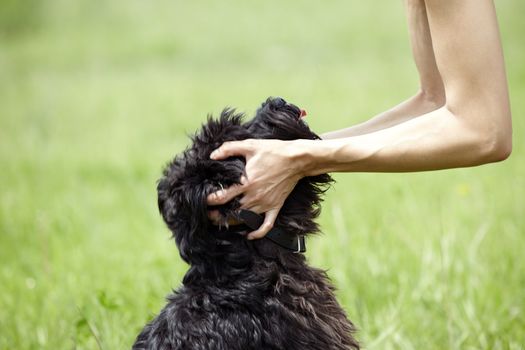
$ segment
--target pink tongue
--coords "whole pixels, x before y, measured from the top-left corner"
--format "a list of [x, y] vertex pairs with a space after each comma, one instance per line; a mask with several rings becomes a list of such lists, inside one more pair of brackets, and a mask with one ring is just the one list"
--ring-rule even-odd
[[307, 116], [307, 114], [306, 110], [302, 109], [300, 111], [300, 117], [302, 118]]

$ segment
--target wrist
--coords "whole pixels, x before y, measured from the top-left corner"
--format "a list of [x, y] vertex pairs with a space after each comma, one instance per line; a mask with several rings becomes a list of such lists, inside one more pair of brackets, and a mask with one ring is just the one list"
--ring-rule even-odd
[[363, 164], [368, 163], [370, 158], [377, 154], [384, 147], [384, 143], [381, 139], [374, 138], [370, 140], [370, 135], [351, 137], [328, 140], [299, 140], [294, 146], [298, 148], [292, 161], [300, 171], [301, 177], [310, 176], [314, 176], [325, 173], [336, 172], [343, 172], [364, 171]]
[[300, 178], [308, 176], [313, 176], [337, 170], [337, 163], [342, 159], [337, 156], [343, 146], [343, 143], [337, 140], [296, 140], [291, 141], [290, 164], [294, 164], [293, 169], [294, 167], [296, 173]]

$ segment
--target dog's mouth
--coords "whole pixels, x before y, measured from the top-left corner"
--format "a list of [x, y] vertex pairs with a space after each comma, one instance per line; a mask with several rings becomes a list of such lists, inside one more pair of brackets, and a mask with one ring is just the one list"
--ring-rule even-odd
[[284, 108], [286, 109], [290, 109], [292, 113], [291, 114], [295, 116], [297, 120], [301, 120], [307, 116], [307, 114], [306, 110], [298, 107], [298, 106], [291, 104], [289, 104], [287, 103]]
[[307, 114], [306, 110], [302, 109], [300, 109], [299, 119], [300, 118], [304, 118], [308, 115]]
[[288, 109], [289, 113], [290, 114], [296, 118], [297, 120], [302, 121], [307, 115], [307, 114], [306, 110], [298, 107], [292, 104], [286, 104], [286, 106], [284, 108], [285, 110]]
[[305, 118], [307, 115], [307, 114], [306, 110], [298, 107], [294, 105], [290, 105], [294, 107], [294, 115], [297, 121], [304, 123], [306, 123]]

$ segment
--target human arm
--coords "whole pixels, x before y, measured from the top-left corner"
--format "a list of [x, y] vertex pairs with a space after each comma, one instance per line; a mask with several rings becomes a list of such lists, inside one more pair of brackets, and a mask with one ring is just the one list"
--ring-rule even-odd
[[[446, 105], [436, 110], [383, 129], [362, 135], [335, 140], [330, 140], [311, 146], [304, 144], [296, 146], [300, 151], [293, 156], [303, 163], [304, 175], [310, 175], [330, 171], [416, 171], [471, 166], [502, 160], [509, 156], [512, 146], [511, 117], [504, 63], [494, 5], [491, 0], [427, 0], [425, 5], [437, 68], [442, 79], [446, 97]], [[422, 0], [408, 1], [408, 6], [421, 6]]]
[[271, 228], [280, 208], [300, 177], [334, 171], [367, 171], [386, 172], [431, 170], [479, 165], [505, 159], [511, 153], [512, 143], [510, 110], [503, 58], [494, 6], [491, 0], [427, 0], [425, 6], [436, 64], [444, 86], [446, 102], [442, 107], [417, 117], [411, 118], [391, 126], [355, 136], [323, 141], [297, 140], [293, 141], [259, 140], [226, 143], [218, 149], [214, 159], [223, 159], [233, 155], [244, 155], [247, 159], [247, 177], [241, 185], [210, 195], [209, 204], [222, 204], [243, 192], [244, 208], [268, 213], [263, 227], [253, 233], [252, 237], [262, 237]]
[[406, 12], [413, 58], [419, 75], [419, 89], [412, 97], [390, 109], [381, 113], [374, 117], [362, 123], [357, 124], [344, 129], [328, 132], [321, 135], [321, 139], [331, 139], [362, 135], [368, 133], [390, 127], [430, 112], [442, 107], [445, 103], [445, 91], [442, 79], [437, 66], [434, 53], [427, 14], [424, 0], [405, 0], [405, 6]]

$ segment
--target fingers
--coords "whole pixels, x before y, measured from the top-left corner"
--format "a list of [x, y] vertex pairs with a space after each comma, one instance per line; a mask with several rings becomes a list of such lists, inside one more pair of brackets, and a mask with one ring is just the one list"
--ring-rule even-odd
[[207, 196], [207, 205], [221, 205], [226, 203], [244, 192], [244, 187], [240, 184], [236, 184], [238, 185], [233, 185], [225, 189], [222, 189], [212, 193]]
[[223, 143], [219, 148], [215, 150], [210, 154], [210, 158], [214, 160], [222, 160], [232, 156], [245, 156], [250, 153], [251, 153], [253, 148], [251, 140], [244, 140], [242, 141], [232, 141]]
[[279, 212], [280, 208], [276, 208], [268, 211], [265, 214], [265, 218], [263, 224], [256, 230], [248, 234], [247, 239], [251, 240], [256, 239], [262, 238], [263, 237], [273, 228], [274, 224]]

